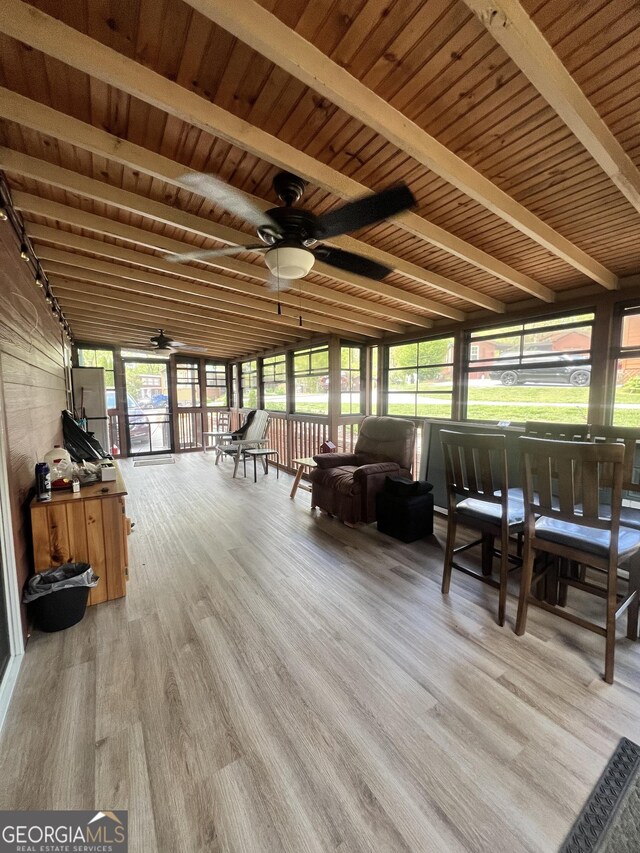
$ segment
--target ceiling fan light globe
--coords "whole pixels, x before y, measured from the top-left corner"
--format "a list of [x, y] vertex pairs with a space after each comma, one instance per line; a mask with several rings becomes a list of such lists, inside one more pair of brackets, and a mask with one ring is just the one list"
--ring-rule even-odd
[[306, 249], [294, 246], [279, 246], [268, 251], [265, 256], [266, 263], [272, 274], [279, 278], [286, 279], [297, 279], [302, 278], [308, 274], [312, 268], [315, 260], [314, 255]]

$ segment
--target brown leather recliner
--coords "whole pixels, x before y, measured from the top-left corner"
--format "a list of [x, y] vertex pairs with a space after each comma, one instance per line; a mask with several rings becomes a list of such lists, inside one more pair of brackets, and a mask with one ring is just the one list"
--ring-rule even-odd
[[365, 417], [361, 424], [356, 445], [353, 453], [330, 453], [313, 456], [318, 466], [311, 472], [312, 492], [312, 505], [336, 516], [347, 524], [370, 523], [376, 520], [376, 495], [382, 489], [386, 475], [410, 477], [415, 443], [415, 425], [407, 420], [388, 417]]

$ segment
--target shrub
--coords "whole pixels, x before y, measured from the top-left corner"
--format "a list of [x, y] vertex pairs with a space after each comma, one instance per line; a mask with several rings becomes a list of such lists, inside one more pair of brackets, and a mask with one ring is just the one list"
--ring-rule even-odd
[[623, 387], [623, 391], [634, 394], [640, 394], [640, 374], [632, 376], [624, 383]]

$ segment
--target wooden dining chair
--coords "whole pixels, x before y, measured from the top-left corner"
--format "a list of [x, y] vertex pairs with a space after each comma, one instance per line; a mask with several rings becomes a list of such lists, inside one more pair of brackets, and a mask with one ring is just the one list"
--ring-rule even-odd
[[[630, 581], [627, 596], [618, 596], [617, 589], [619, 564], [640, 551], [640, 532], [620, 525], [620, 512], [624, 447], [619, 444], [548, 440], [522, 436], [519, 440], [523, 456], [525, 526], [523, 564], [516, 628], [517, 635], [525, 634], [529, 602], [605, 637], [605, 682], [613, 683], [616, 620], [640, 595], [636, 579]], [[548, 601], [533, 598], [531, 594], [535, 557], [541, 553], [600, 570], [606, 577], [605, 587], [582, 578], [565, 577], [563, 583], [606, 600], [605, 627]], [[602, 502], [601, 487], [610, 483], [610, 503], [607, 508]], [[637, 629], [629, 610], [627, 630], [628, 636], [637, 638]]]
[[[597, 443], [605, 442], [622, 444], [624, 448], [624, 454], [622, 480], [622, 502], [620, 520], [622, 525], [640, 529], [640, 428], [600, 425], [590, 425], [589, 432], [591, 440]], [[610, 487], [608, 481], [611, 476], [610, 472], [605, 472], [604, 487]]]
[[[640, 428], [614, 426], [594, 424], [589, 426], [590, 439], [595, 442], [612, 442], [622, 444], [625, 448], [623, 465], [622, 486], [622, 500], [620, 514], [620, 525], [640, 530]], [[634, 575], [640, 576], [640, 553], [633, 558], [628, 568], [631, 583], [640, 583]], [[638, 625], [640, 613], [640, 594], [630, 606], [629, 615], [632, 625]], [[611, 471], [605, 471], [604, 488], [611, 488]]]
[[557, 440], [578, 441], [587, 441], [589, 433], [589, 427], [585, 424], [559, 423], [540, 421], [527, 421], [525, 424], [525, 436]]
[[[498, 622], [502, 627], [505, 616], [509, 562], [520, 565], [520, 559], [509, 556], [509, 538], [523, 529], [523, 499], [509, 493], [506, 439], [504, 435], [479, 435], [442, 430], [441, 435], [445, 462], [448, 509], [448, 525], [442, 585], [442, 594], [449, 594], [452, 569], [455, 568], [499, 589]], [[478, 572], [456, 561], [456, 555], [482, 544], [482, 573]], [[480, 538], [462, 546], [455, 547], [458, 521], [480, 532]], [[493, 557], [500, 554], [499, 582], [492, 577]], [[495, 549], [495, 539], [500, 541], [499, 553]]]

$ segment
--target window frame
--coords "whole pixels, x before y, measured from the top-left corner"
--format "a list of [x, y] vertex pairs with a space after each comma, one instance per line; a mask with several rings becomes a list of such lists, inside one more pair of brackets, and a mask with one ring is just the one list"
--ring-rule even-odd
[[[383, 414], [390, 417], [421, 419], [453, 420], [454, 408], [454, 381], [456, 339], [453, 333], [424, 337], [396, 343], [387, 344], [384, 349], [383, 391], [382, 408]], [[447, 368], [451, 370], [451, 388], [447, 390], [429, 390], [429, 394], [439, 395], [450, 398], [450, 414], [445, 416], [421, 415], [417, 413], [419, 390], [419, 370]], [[449, 341], [448, 351], [450, 356], [450, 361], [438, 362], [420, 363], [420, 344], [429, 343], [439, 341]], [[405, 346], [416, 345], [416, 364], [398, 368], [390, 368], [391, 350], [395, 347]], [[397, 371], [406, 371], [415, 370], [416, 376], [414, 386], [416, 391], [390, 391], [390, 373]], [[414, 395], [414, 414], [398, 414], [388, 411], [392, 396], [401, 393]]]
[[[317, 416], [326, 417], [329, 413], [329, 377], [330, 373], [329, 364], [330, 355], [328, 342], [304, 347], [292, 351], [292, 379], [293, 383], [292, 404], [292, 414]], [[324, 393], [326, 399], [325, 412], [306, 412], [298, 410], [298, 393], [296, 389], [298, 379], [313, 377], [322, 377], [327, 376], [327, 387]], [[327, 356], [327, 368], [312, 368], [312, 362], [313, 356], [326, 351]], [[308, 368], [306, 372], [298, 372], [296, 369], [296, 360], [306, 355], [308, 358]]]
[[[201, 360], [197, 358], [190, 359], [187, 357], [176, 357], [175, 362], [175, 377], [176, 399], [176, 406], [178, 410], [200, 409], [203, 406], [201, 381], [202, 377], [201, 368]], [[191, 398], [192, 402], [188, 405], [180, 405], [180, 389], [185, 387], [191, 387], [192, 391]], [[195, 380], [184, 381], [180, 379], [180, 370], [192, 369], [195, 368], [196, 374]], [[197, 402], [193, 402], [195, 388], [197, 395]]]
[[[247, 359], [239, 362], [238, 367], [239, 408], [260, 408], [258, 373], [259, 369], [259, 358]], [[256, 401], [254, 406], [246, 403], [245, 396], [248, 390], [255, 390]], [[245, 377], [254, 377], [253, 382], [247, 385], [245, 382]], [[254, 365], [253, 369], [245, 371], [245, 365], [250, 365]]]
[[[574, 356], [576, 368], [592, 365], [593, 336], [597, 318], [597, 312], [595, 306], [585, 306], [568, 311], [498, 323], [466, 329], [463, 333], [463, 352], [462, 363], [463, 391], [461, 401], [461, 420], [482, 423], [499, 423], [507, 421], [512, 424], [520, 425], [531, 419], [544, 420], [542, 414], [533, 418], [526, 416], [522, 419], [499, 417], [491, 419], [469, 418], [469, 381], [474, 375], [507, 370], [534, 370], [566, 367], [566, 356]], [[549, 351], [549, 356], [553, 354], [556, 358], [549, 358], [544, 351], [534, 352], [528, 357], [524, 347], [527, 338], [539, 332], [567, 332], [586, 328], [590, 329], [589, 349]], [[516, 354], [472, 359], [472, 349], [483, 341], [496, 341], [519, 337]], [[530, 385], [523, 384], [519, 387], [564, 387], [559, 383], [548, 386], [535, 382]], [[589, 396], [583, 405], [585, 409], [584, 422], [589, 422]], [[538, 405], [537, 401], [532, 401], [531, 407]], [[533, 356], [540, 356], [537, 360]]]
[[[365, 365], [365, 349], [362, 345], [346, 341], [340, 341], [340, 417], [347, 417], [359, 416], [364, 414], [365, 404], [365, 387], [366, 382]], [[346, 368], [342, 368], [342, 358], [343, 350], [358, 351], [358, 368], [353, 368], [350, 366]], [[356, 411], [343, 412], [343, 393], [349, 393], [350, 407], [351, 403], [356, 396], [358, 399], [358, 407]], [[343, 391], [342, 386], [342, 377], [343, 373], [347, 373], [349, 377], [348, 391]], [[358, 390], [356, 394], [352, 390], [352, 374], [356, 374], [358, 378]], [[351, 362], [351, 355], [349, 359], [349, 365]]]
[[[617, 379], [621, 366], [619, 362], [629, 360], [637, 360], [640, 369], [640, 340], [637, 344], [623, 345], [623, 340], [625, 319], [632, 316], [640, 317], [640, 302], [635, 302], [618, 305], [618, 315], [615, 332], [616, 340], [616, 345], [612, 348], [613, 378], [609, 411], [609, 423], [616, 425], [625, 425], [617, 423], [616, 414], [616, 402], [618, 391], [623, 389], [626, 382], [619, 388], [617, 384]], [[640, 370], [638, 375], [640, 379]]]
[[[206, 359], [204, 363], [204, 407], [208, 409], [229, 408], [229, 393], [227, 371], [227, 366], [225, 362], [221, 362], [210, 359]], [[208, 388], [224, 388], [224, 402], [208, 403]], [[222, 383], [209, 383], [210, 372], [209, 368], [214, 368], [214, 377], [221, 374], [223, 381]]]
[[[285, 414], [287, 413], [287, 386], [288, 374], [287, 353], [283, 352], [274, 355], [266, 356], [261, 359], [261, 393], [263, 408], [267, 411]], [[284, 399], [282, 402], [282, 408], [269, 408], [268, 401], [268, 386], [281, 385], [284, 387]], [[267, 378], [272, 367], [274, 368], [273, 373], [273, 378]], [[276, 369], [281, 367], [281, 372]]]

